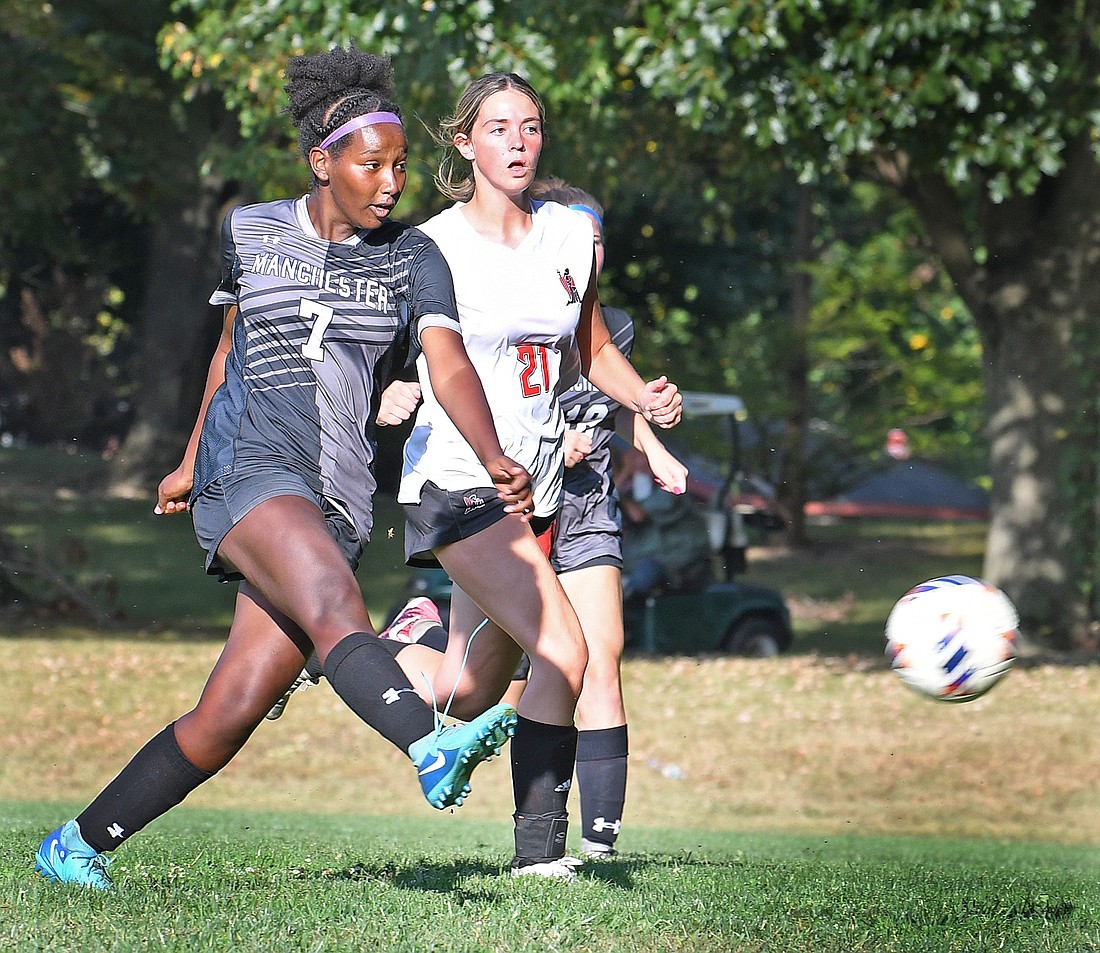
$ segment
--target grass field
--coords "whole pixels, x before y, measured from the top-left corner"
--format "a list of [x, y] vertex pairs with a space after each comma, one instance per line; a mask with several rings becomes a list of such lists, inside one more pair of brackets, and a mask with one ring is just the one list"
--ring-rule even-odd
[[[0, 452], [5, 527], [25, 546], [57, 556], [121, 618], [110, 631], [40, 620], [0, 620], [6, 656], [0, 683], [0, 949], [346, 950], [1071, 951], [1100, 949], [1100, 756], [1093, 726], [1100, 703], [1100, 669], [1090, 660], [1029, 656], [990, 695], [962, 707], [934, 704], [904, 689], [882, 660], [882, 621], [896, 597], [915, 581], [943, 572], [978, 572], [983, 527], [972, 524], [845, 524], [817, 527], [810, 552], [753, 551], [748, 578], [782, 588], [796, 613], [795, 651], [777, 659], [629, 657], [624, 668], [631, 718], [630, 790], [621, 859], [589, 867], [576, 885], [514, 883], [500, 873], [510, 856], [510, 789], [505, 758], [479, 769], [472, 798], [458, 811], [440, 814], [420, 802], [407, 761], [354, 719], [324, 684], [296, 697], [282, 720], [264, 725], [236, 762], [118, 853], [112, 870], [121, 889], [109, 898], [45, 884], [31, 874], [31, 854], [43, 835], [86, 803], [150, 735], [192, 705], [221, 644], [231, 593], [203, 577], [187, 519], [152, 518], [147, 501], [110, 500], [90, 491], [97, 463]], [[400, 591], [404, 575], [385, 532], [398, 515], [384, 500], [377, 538], [360, 577], [373, 612], [382, 614]]]
[[918, 951], [1085, 951], [1100, 948], [1096, 918], [1098, 850], [931, 840], [715, 833], [706, 830], [638, 831], [629, 852], [612, 861], [586, 867], [575, 884], [514, 881], [503, 875], [499, 843], [509, 835], [505, 824], [225, 811], [176, 811], [129, 845], [111, 867], [121, 887], [113, 896], [60, 887], [27, 876], [26, 861], [34, 832], [55, 820], [42, 806], [0, 803], [0, 822], [7, 833], [0, 845], [0, 949], [20, 950], [465, 951], [639, 951], [818, 953], [914, 953]]

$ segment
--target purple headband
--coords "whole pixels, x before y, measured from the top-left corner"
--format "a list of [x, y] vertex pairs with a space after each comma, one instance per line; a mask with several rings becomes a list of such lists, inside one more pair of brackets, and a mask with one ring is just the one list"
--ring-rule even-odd
[[585, 213], [594, 218], [602, 230], [603, 228], [603, 224], [602, 217], [592, 208], [586, 205], [577, 203], [579, 204], [570, 204], [568, 207], [573, 210], [577, 210]]
[[351, 119], [340, 126], [326, 137], [320, 144], [318, 148], [325, 149], [338, 140], [355, 131], [376, 124], [391, 123], [402, 125], [400, 117], [393, 112], [383, 111], [365, 113]]

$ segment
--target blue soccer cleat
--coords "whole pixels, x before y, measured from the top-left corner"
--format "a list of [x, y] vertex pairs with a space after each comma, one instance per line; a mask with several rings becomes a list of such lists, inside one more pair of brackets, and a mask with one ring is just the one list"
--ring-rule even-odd
[[111, 890], [112, 883], [106, 869], [110, 861], [108, 857], [96, 851], [83, 840], [76, 820], [70, 820], [45, 838], [37, 852], [35, 869], [50, 881], [71, 882], [102, 890]]
[[510, 704], [498, 704], [470, 722], [443, 727], [414, 745], [410, 753], [415, 761], [424, 795], [430, 804], [439, 809], [460, 805], [471, 790], [469, 779], [476, 766], [500, 753], [503, 746], [514, 733], [518, 714]]

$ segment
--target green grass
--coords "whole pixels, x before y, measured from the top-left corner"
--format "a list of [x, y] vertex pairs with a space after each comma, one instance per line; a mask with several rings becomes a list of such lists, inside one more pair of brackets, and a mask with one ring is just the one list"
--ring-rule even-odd
[[1100, 849], [965, 842], [734, 834], [703, 831], [634, 831], [631, 854], [585, 867], [577, 883], [513, 881], [503, 873], [505, 824], [390, 818], [280, 815], [179, 810], [119, 851], [111, 870], [118, 888], [110, 895], [47, 883], [29, 872], [29, 859], [40, 838], [58, 819], [57, 807], [0, 802], [0, 916], [0, 950], [166, 950], [623, 951], [766, 951], [799, 953], [921, 951], [1082, 951], [1099, 949]]
[[[623, 668], [631, 714], [629, 822], [619, 859], [585, 868], [577, 884], [514, 882], [502, 872], [509, 857], [511, 796], [505, 763], [480, 768], [476, 797], [455, 814], [440, 815], [412, 799], [407, 761], [352, 718], [329, 689], [310, 690], [279, 722], [265, 724], [231, 767], [118, 851], [111, 869], [120, 889], [109, 896], [48, 883], [32, 873], [32, 853], [45, 833], [81, 808], [150, 735], [193, 703], [228, 623], [233, 590], [206, 579], [187, 518], [153, 518], [148, 500], [113, 500], [96, 493], [102, 461], [57, 452], [0, 450], [0, 517], [18, 543], [60, 564], [120, 618], [109, 633], [75, 622], [0, 620], [9, 656], [0, 678], [0, 950], [669, 951], [799, 953], [994, 951], [1070, 953], [1100, 949], [1100, 749], [1087, 728], [1100, 702], [1100, 670], [1055, 659], [1031, 659], [988, 696], [968, 706], [937, 706], [909, 692], [887, 671], [882, 656], [882, 623], [893, 601], [915, 582], [943, 572], [980, 572], [983, 525], [842, 522], [815, 526], [809, 551], [753, 550], [746, 579], [781, 588], [795, 611], [795, 651], [776, 660], [630, 657]], [[399, 510], [381, 497], [375, 538], [359, 574], [371, 613], [384, 614], [404, 586]]]

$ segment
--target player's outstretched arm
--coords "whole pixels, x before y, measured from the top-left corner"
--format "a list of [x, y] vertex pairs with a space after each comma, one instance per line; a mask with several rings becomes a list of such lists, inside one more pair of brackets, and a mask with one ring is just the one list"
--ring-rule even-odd
[[648, 382], [643, 381], [629, 361], [613, 343], [601, 313], [594, 282], [590, 282], [582, 306], [581, 316], [576, 335], [583, 373], [593, 385], [623, 406], [642, 414], [649, 420], [664, 428], [673, 426], [679, 422], [682, 408], [682, 398], [677, 387], [664, 377]]
[[631, 411], [627, 408], [619, 408], [616, 419], [616, 429], [619, 434], [645, 455], [650, 470], [660, 489], [678, 495], [686, 491], [688, 468], [667, 449], [648, 424], [642, 415]]

